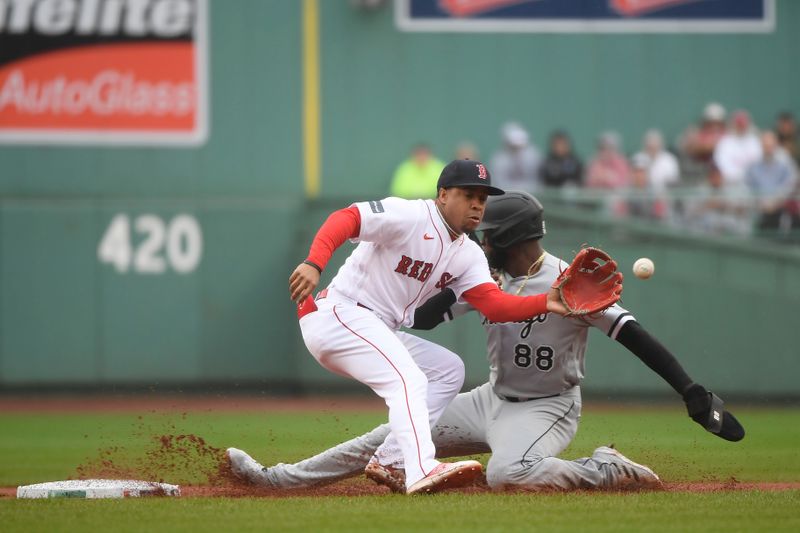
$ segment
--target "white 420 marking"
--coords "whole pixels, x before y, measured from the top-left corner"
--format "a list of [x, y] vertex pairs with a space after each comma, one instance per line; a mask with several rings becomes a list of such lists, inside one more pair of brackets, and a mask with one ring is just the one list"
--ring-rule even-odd
[[189, 273], [195, 270], [201, 258], [203, 245], [202, 233], [198, 222], [193, 216], [184, 214], [177, 215], [167, 223], [157, 215], [147, 214], [136, 217], [133, 221], [133, 227], [136, 233], [142, 236], [142, 241], [135, 250], [132, 244], [131, 221], [127, 214], [119, 214], [113, 217], [98, 246], [97, 252], [99, 261], [112, 265], [120, 273], [127, 273], [132, 266], [134, 272], [145, 274], [159, 274], [165, 272], [168, 267], [179, 273]]

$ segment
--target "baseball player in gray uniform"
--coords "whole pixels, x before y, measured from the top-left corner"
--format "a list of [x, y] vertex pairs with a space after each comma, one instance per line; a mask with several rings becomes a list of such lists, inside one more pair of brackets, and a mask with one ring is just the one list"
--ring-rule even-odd
[[[600, 316], [583, 319], [566, 318], [552, 313], [537, 316], [521, 322], [495, 323], [483, 318], [488, 338], [489, 382], [455, 397], [431, 431], [439, 458], [491, 452], [486, 471], [487, 482], [492, 489], [523, 488], [528, 490], [593, 488], [616, 489], [661, 487], [661, 479], [649, 468], [631, 461], [613, 448], [601, 446], [589, 457], [566, 461], [556, 456], [569, 445], [577, 430], [581, 409], [580, 383], [584, 376], [584, 358], [589, 327], [596, 327], [631, 351], [682, 395], [690, 416], [709, 431], [727, 440], [736, 441], [744, 437], [744, 429], [724, 406], [721, 399], [690, 379], [677, 360], [622, 307], [616, 304]], [[567, 264], [543, 250], [540, 240], [545, 233], [542, 205], [528, 193], [511, 192], [489, 200], [482, 225], [484, 250], [504, 292], [521, 295], [545, 293]], [[240, 461], [232, 466], [236, 474], [254, 484], [279, 488], [299, 488], [324, 484], [365, 472], [367, 477], [398, 492], [405, 491], [403, 464], [387, 464], [376, 451], [389, 433], [388, 425], [384, 425], [301, 462], [264, 467], [244, 452]], [[413, 328], [427, 329], [471, 310], [467, 304], [455, 304], [455, 295], [446, 289], [417, 309]]]

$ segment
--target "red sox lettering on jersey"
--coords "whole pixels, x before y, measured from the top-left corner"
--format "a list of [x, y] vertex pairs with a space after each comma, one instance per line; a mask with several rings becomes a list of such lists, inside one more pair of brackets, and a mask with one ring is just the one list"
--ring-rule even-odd
[[411, 325], [415, 308], [436, 292], [448, 286], [459, 296], [466, 290], [483, 283], [492, 283], [485, 257], [479, 246], [463, 235], [452, 240], [433, 200], [402, 200], [398, 198], [387, 198], [380, 200], [355, 204], [361, 215], [359, 244], [329, 286], [333, 290], [373, 310], [392, 329]]
[[430, 275], [433, 269], [433, 264], [431, 263], [420, 260], [415, 260], [403, 254], [402, 257], [395, 269], [396, 272], [418, 280], [421, 282], [425, 282]]
[[[419, 260], [415, 260], [403, 254], [394, 271], [397, 273], [416, 279], [421, 282], [426, 282], [433, 270], [433, 264]], [[435, 285], [436, 288], [442, 290], [459, 279], [448, 272], [444, 272]]]

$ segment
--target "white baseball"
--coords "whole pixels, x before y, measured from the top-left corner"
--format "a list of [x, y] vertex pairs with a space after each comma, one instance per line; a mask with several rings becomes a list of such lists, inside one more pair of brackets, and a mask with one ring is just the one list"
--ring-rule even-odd
[[653, 261], [648, 258], [639, 258], [634, 262], [633, 267], [633, 272], [636, 277], [640, 279], [648, 279], [653, 275], [655, 267]]

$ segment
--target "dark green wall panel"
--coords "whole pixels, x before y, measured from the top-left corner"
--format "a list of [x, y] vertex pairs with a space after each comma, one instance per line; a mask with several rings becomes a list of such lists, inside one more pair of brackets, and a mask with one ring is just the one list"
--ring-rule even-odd
[[[526, 124], [540, 147], [551, 128], [568, 126], [586, 158], [599, 131], [613, 127], [623, 134], [627, 151], [635, 149], [644, 130], [656, 125], [672, 140], [710, 100], [750, 109], [759, 125], [771, 124], [775, 112], [786, 107], [798, 114], [800, 2], [778, 1], [777, 31], [769, 34], [563, 34], [449, 34], [397, 32], [390, 7], [372, 13], [353, 9], [349, 2], [320, 1], [321, 60], [322, 202], [307, 202], [303, 197], [301, 2], [242, 0], [237, 3], [210, 1], [210, 133], [206, 145], [188, 148], [0, 146], [0, 384], [251, 383], [304, 386], [315, 391], [349, 383], [322, 369], [304, 349], [286, 286], [289, 273], [305, 254], [315, 231], [330, 211], [355, 201], [385, 196], [392, 171], [414, 142], [425, 140], [446, 160], [460, 140], [474, 140], [486, 160], [498, 144], [498, 128], [509, 118]], [[716, 389], [769, 395], [798, 393], [798, 330], [795, 317], [800, 297], [800, 258], [767, 245], [705, 240], [571, 214], [553, 199], [545, 198], [550, 231], [545, 247], [568, 258], [585, 242], [608, 248], [628, 272], [634, 259], [646, 255], [656, 260], [656, 276], [645, 283], [628, 276], [623, 303], [679, 356], [693, 375]], [[190, 273], [121, 273], [97, 259], [97, 247], [114, 215], [156, 215], [167, 223], [183, 212], [200, 223], [204, 246], [201, 262]], [[660, 392], [668, 390], [644, 365], [611, 340], [593, 334], [587, 359], [587, 389]], [[470, 384], [482, 382], [487, 374], [482, 328], [473, 316], [424, 335], [464, 355]], [[336, 255], [322, 279], [327, 284], [346, 253]], [[143, 235], [134, 233], [134, 247], [141, 246]]]
[[100, 377], [98, 335], [100, 326], [96, 310], [98, 295], [98, 268], [94, 258], [94, 239], [95, 219], [91, 211], [63, 205], [57, 202], [46, 202], [35, 206], [11, 202], [0, 202], [0, 321], [0, 376], [4, 382], [36, 382], [73, 383], [96, 382]]

